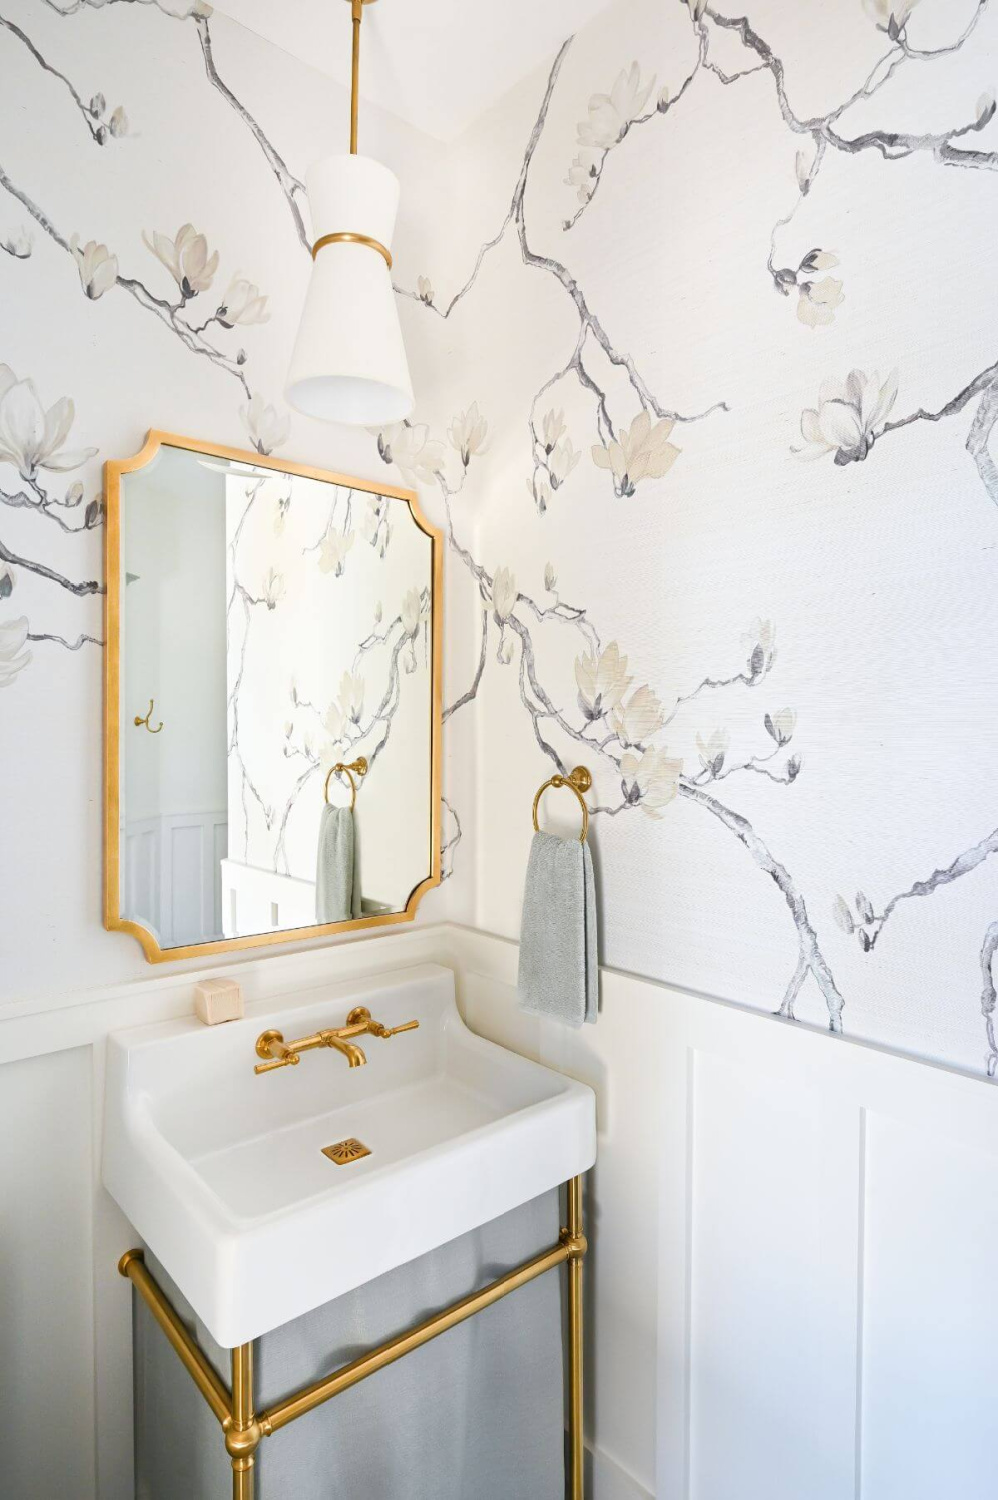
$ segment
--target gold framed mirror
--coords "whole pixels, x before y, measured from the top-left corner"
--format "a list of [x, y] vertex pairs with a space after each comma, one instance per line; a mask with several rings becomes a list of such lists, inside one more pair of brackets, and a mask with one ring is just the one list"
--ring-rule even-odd
[[442, 631], [442, 536], [422, 513], [415, 493], [264, 455], [153, 430], [139, 454], [106, 462], [105, 927], [136, 936], [151, 963], [410, 921], [424, 892], [440, 882]]

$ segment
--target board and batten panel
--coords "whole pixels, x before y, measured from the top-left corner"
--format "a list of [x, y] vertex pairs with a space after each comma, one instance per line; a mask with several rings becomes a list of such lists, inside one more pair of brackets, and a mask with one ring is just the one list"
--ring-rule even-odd
[[0, 1493], [14, 1500], [95, 1499], [95, 1457], [93, 1278], [91, 1255], [94, 1164], [92, 1131], [91, 1050], [86, 1046], [5, 1063], [0, 1070], [0, 1367], [4, 1372], [0, 1419]]
[[867, 1123], [862, 1410], [861, 1500], [938, 1500], [945, 1495], [965, 1500], [994, 1500], [998, 1485], [998, 1129], [982, 1136], [959, 1132], [959, 1116], [941, 1130], [873, 1113]]

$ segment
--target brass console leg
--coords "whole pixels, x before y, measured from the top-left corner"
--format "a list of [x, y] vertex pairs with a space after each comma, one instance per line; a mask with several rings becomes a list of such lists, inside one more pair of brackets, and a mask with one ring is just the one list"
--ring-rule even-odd
[[583, 1231], [582, 1200], [582, 1177], [575, 1177], [567, 1184], [567, 1229], [570, 1240], [580, 1242], [580, 1249], [569, 1258], [567, 1266], [568, 1290], [569, 1422], [569, 1500], [584, 1500], [584, 1424], [583, 1401], [583, 1258], [586, 1246]]
[[254, 1484], [255, 1453], [263, 1434], [255, 1418], [253, 1403], [253, 1347], [250, 1342], [231, 1350], [231, 1388], [232, 1414], [230, 1422], [226, 1424], [225, 1447], [230, 1456], [233, 1475], [232, 1486], [232, 1500], [253, 1500]]

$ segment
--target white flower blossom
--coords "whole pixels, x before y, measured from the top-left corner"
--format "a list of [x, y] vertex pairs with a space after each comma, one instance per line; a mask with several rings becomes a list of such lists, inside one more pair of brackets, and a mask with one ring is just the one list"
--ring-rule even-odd
[[551, 500], [552, 494], [550, 484], [545, 480], [538, 477], [540, 470], [535, 470], [534, 476], [526, 481], [526, 486], [540, 514], [545, 513]]
[[592, 446], [592, 459], [598, 467], [611, 470], [614, 476], [616, 493], [622, 496], [630, 496], [634, 494], [636, 484], [645, 478], [661, 478], [668, 472], [681, 450], [668, 441], [674, 425], [673, 420], [661, 419], [652, 426], [650, 413], [643, 410], [628, 429], [620, 428], [617, 440], [611, 440], [608, 447], [602, 444]]
[[769, 620], [757, 618], [742, 638], [743, 643], [749, 648], [748, 669], [750, 677], [754, 680], [765, 674], [772, 666], [776, 656], [775, 628]]
[[649, 685], [642, 685], [632, 694], [626, 704], [622, 703], [615, 708], [611, 716], [611, 723], [618, 740], [625, 746], [639, 747], [648, 743], [663, 726], [664, 718], [662, 703]]
[[343, 710], [340, 705], [334, 702], [329, 705], [323, 718], [323, 726], [333, 742], [339, 741], [343, 736], [345, 716]]
[[98, 452], [96, 447], [67, 451], [62, 446], [71, 428], [75, 414], [74, 402], [68, 397], [60, 398], [46, 413], [31, 379], [19, 380], [8, 366], [0, 364], [0, 461], [12, 463], [26, 480], [34, 479], [39, 469], [62, 472], [78, 468]]
[[789, 742], [793, 735], [796, 724], [796, 712], [791, 708], [785, 708], [774, 714], [767, 713], [764, 718], [764, 725], [771, 738], [781, 747]]
[[567, 430], [563, 411], [550, 409], [545, 415], [542, 422], [543, 443], [545, 454], [550, 454]]
[[379, 454], [386, 463], [396, 465], [405, 481], [414, 486], [419, 482], [432, 483], [442, 471], [444, 460], [444, 444], [439, 440], [430, 438], [428, 425], [397, 423], [381, 429], [373, 429], [377, 438]]
[[33, 235], [29, 229], [21, 228], [7, 236], [3, 243], [3, 249], [14, 258], [25, 259], [31, 255], [34, 242]]
[[16, 574], [13, 568], [3, 562], [0, 566], [0, 601], [8, 599], [11, 595], [14, 589], [16, 581]]
[[598, 151], [585, 147], [574, 157], [565, 180], [566, 185], [576, 188], [578, 201], [584, 206], [592, 195], [597, 180], [600, 156]]
[[579, 706], [585, 718], [592, 721], [598, 719], [619, 705], [633, 679], [627, 675], [627, 658], [621, 655], [617, 642], [611, 642], [602, 653], [590, 652], [577, 658], [575, 664], [575, 674], [579, 692]]
[[640, 755], [628, 750], [621, 758], [620, 766], [625, 788], [625, 799], [630, 805], [639, 804], [650, 817], [660, 817], [661, 810], [677, 796], [679, 779], [683, 768], [683, 759], [670, 758], [665, 749], [646, 749]]
[[412, 587], [404, 596], [401, 609], [401, 619], [404, 632], [412, 640], [418, 633], [422, 615], [422, 596], [419, 587]]
[[218, 251], [213, 252], [209, 258], [206, 236], [196, 232], [191, 224], [187, 223], [181, 226], [173, 240], [166, 235], [154, 230], [151, 240], [144, 231], [142, 240], [167, 269], [175, 280], [185, 301], [210, 287], [219, 261]]
[[698, 732], [696, 736], [696, 744], [702, 767], [713, 776], [718, 775], [723, 766], [730, 742], [730, 736], [727, 730], [720, 728], [714, 730], [707, 738]]
[[108, 128], [113, 138], [120, 138], [128, 133], [128, 119], [124, 107], [119, 105], [112, 113], [108, 122]]
[[344, 717], [355, 725], [359, 725], [360, 718], [363, 711], [365, 688], [364, 678], [359, 674], [345, 672], [341, 679], [339, 693], [339, 704]]
[[290, 414], [279, 415], [275, 407], [266, 403], [260, 394], [253, 395], [248, 404], [240, 408], [240, 415], [254, 447], [259, 453], [266, 455], [287, 441], [290, 431]]
[[558, 443], [551, 452], [548, 459], [548, 468], [551, 478], [552, 488], [556, 489], [564, 482], [576, 466], [581, 456], [581, 452], [574, 449], [570, 436], [563, 441]]
[[237, 275], [233, 277], [215, 316], [224, 327], [230, 328], [238, 324], [250, 325], [268, 322], [270, 315], [266, 307], [268, 298], [260, 293], [258, 287], [245, 278]]
[[517, 598], [516, 580], [512, 571], [504, 567], [499, 567], [495, 574], [492, 590], [492, 600], [495, 617], [498, 623], [504, 624], [514, 609]]
[[427, 277], [421, 275], [417, 277], [417, 291], [419, 299], [426, 305], [431, 305], [434, 297], [434, 290], [432, 285]]
[[898, 31], [904, 27], [919, 0], [863, 0], [864, 8], [879, 29], [888, 31], [893, 21]]
[[21, 670], [29, 664], [32, 658], [32, 652], [27, 648], [28, 622], [27, 617], [20, 617], [0, 622], [0, 687], [9, 686]]
[[483, 452], [487, 444], [488, 430], [488, 423], [479, 413], [477, 401], [467, 411], [455, 418], [449, 430], [451, 444], [460, 454], [463, 466], [466, 470], [473, 455]]
[[557, 586], [557, 576], [553, 564], [549, 562], [545, 565], [544, 576], [544, 586], [546, 591], [550, 592], [554, 592]]
[[325, 573], [332, 572], [336, 578], [344, 574], [346, 556], [354, 545], [355, 535], [353, 530], [341, 532], [330, 530], [322, 537], [319, 548], [319, 569]]
[[896, 399], [899, 373], [894, 371], [883, 382], [876, 371], [871, 376], [853, 369], [842, 386], [833, 381], [826, 381], [821, 388], [817, 407], [802, 412], [801, 431], [806, 446], [795, 451], [807, 458], [818, 458], [830, 452], [835, 452], [835, 461], [840, 464], [865, 458], [876, 436], [875, 428], [888, 417]]
[[655, 77], [642, 87], [639, 65], [635, 60], [629, 70], [622, 70], [613, 84], [609, 95], [597, 94], [592, 96], [588, 105], [588, 120], [577, 125], [577, 134], [580, 145], [607, 151], [620, 141], [634, 118], [641, 114], [655, 85]]
[[286, 590], [285, 581], [283, 575], [277, 572], [271, 566], [263, 583], [262, 592], [262, 598], [268, 610], [274, 610], [285, 594]]
[[74, 233], [70, 241], [70, 248], [76, 260], [83, 290], [89, 299], [96, 300], [117, 283], [118, 263], [116, 256], [110, 252], [107, 246], [92, 240], [81, 248], [78, 234]]

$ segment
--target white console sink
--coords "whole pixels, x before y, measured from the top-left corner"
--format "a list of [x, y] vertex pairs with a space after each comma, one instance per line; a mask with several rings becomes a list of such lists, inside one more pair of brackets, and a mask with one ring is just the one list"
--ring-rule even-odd
[[[588, 1170], [595, 1160], [595, 1103], [591, 1089], [472, 1034], [458, 1015], [451, 971], [429, 965], [311, 992], [300, 1004], [256, 1008], [242, 1020], [208, 1028], [193, 1018], [114, 1033], [108, 1043], [103, 1161], [104, 1184], [220, 1345], [229, 1349], [252, 1339]], [[420, 1027], [388, 1039], [359, 1037], [368, 1065], [350, 1068], [345, 1057], [326, 1048], [304, 1054], [298, 1064], [256, 1075], [255, 1039], [265, 1028], [279, 1029], [287, 1040], [344, 1024], [349, 1010], [361, 1004], [389, 1028], [416, 1017]], [[350, 1138], [361, 1140], [371, 1153], [342, 1167], [323, 1155], [322, 1148]]]

